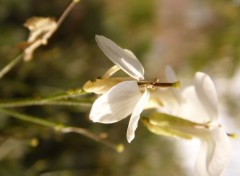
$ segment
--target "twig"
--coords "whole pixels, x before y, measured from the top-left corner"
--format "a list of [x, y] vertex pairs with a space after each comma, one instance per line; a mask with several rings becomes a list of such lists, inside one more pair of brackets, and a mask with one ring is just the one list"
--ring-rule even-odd
[[121, 144], [115, 144], [109, 141], [108, 141], [99, 135], [97, 135], [83, 128], [68, 126], [67, 126], [63, 124], [50, 121], [40, 118], [33, 116], [27, 115], [3, 108], [0, 108], [0, 113], [13, 117], [20, 120], [32, 123], [43, 126], [51, 128], [58, 132], [65, 133], [75, 133], [80, 134], [86, 137], [90, 138], [107, 146], [117, 151], [117, 152], [121, 152], [124, 150], [124, 146]]
[[14, 67], [21, 59], [23, 55], [23, 52], [22, 52], [19, 54], [9, 63], [2, 69], [0, 71], [0, 79]]
[[[29, 53], [27, 55], [32, 55], [33, 51], [42, 45], [46, 45], [49, 39], [56, 31], [73, 8], [80, 0], [72, 0], [72, 1], [69, 6], [68, 6], [60, 17], [58, 21], [57, 22], [57, 26], [45, 34], [42, 39], [35, 40], [34, 42], [30, 43], [28, 47], [17, 55], [15, 58], [2, 69], [0, 71], [0, 79], [12, 69], [22, 58], [22, 57], [26, 57], [26, 52], [27, 53]], [[30, 51], [27, 50], [29, 50], [30, 48]]]
[[79, 1], [80, 3], [80, 0], [73, 0], [70, 4], [65, 10], [61, 16], [59, 18], [57, 22], [57, 28], [56, 29], [61, 25], [64, 20], [73, 8]]
[[86, 101], [84, 98], [84, 101], [79, 100], [69, 100], [69, 98], [74, 98], [85, 95], [88, 93], [86, 92], [81, 89], [76, 89], [78, 90], [70, 90], [66, 92], [59, 94], [43, 98], [28, 99], [18, 100], [1, 101], [0, 103], [0, 107], [5, 108], [20, 107], [27, 106], [46, 105], [55, 105], [74, 106], [82, 106], [86, 107], [91, 105], [93, 103], [90, 101]]

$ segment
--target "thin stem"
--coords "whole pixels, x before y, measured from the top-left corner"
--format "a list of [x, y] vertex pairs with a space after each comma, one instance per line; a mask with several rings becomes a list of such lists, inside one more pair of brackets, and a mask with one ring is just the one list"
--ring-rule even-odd
[[23, 52], [20, 53], [10, 62], [2, 69], [1, 68], [0, 75], [0, 79], [12, 69], [21, 59], [23, 55]]
[[109, 147], [112, 148], [118, 152], [122, 152], [124, 148], [122, 144], [118, 144], [118, 145], [104, 139], [101, 135], [97, 135], [83, 128], [68, 126], [67, 126], [63, 124], [50, 121], [40, 118], [19, 113], [18, 112], [6, 109], [0, 108], [0, 113], [13, 117], [20, 120], [32, 123], [43, 126], [51, 128], [55, 130], [56, 131], [63, 133], [75, 133], [80, 134], [103, 144], [104, 144]]
[[61, 129], [61, 132], [66, 133], [76, 133], [81, 134], [94, 140], [98, 142], [100, 142], [105, 145], [115, 150], [120, 153], [124, 150], [124, 146], [121, 144], [117, 144], [119, 145], [114, 144], [111, 142], [106, 140], [102, 137], [100, 136], [102, 135], [96, 135], [85, 130], [85, 129], [73, 127], [66, 127]]
[[57, 28], [56, 29], [61, 25], [64, 20], [73, 8], [80, 0], [72, 0], [72, 1], [68, 7], [67, 7], [63, 13], [59, 18], [57, 22]]
[[57, 22], [56, 28], [54, 28], [47, 33], [44, 38], [44, 40], [40, 40], [40, 42], [39, 46], [35, 47], [37, 48], [44, 43], [41, 42], [43, 41], [47, 41], [56, 31], [65, 19], [69, 13], [70, 13], [73, 8], [80, 0], [72, 0], [72, 1], [64, 11], [60, 17], [59, 18]]
[[87, 100], [82, 101], [72, 100], [67, 100], [67, 99], [85, 95], [88, 93], [86, 92], [81, 89], [76, 89], [78, 90], [72, 90], [59, 94], [56, 95], [43, 98], [31, 99], [18, 100], [8, 101], [4, 101], [0, 102], [0, 107], [8, 108], [13, 107], [33, 106], [40, 105], [54, 105], [77, 106], [89, 106], [93, 103], [90, 101], [85, 101]]
[[58, 100], [63, 99], [74, 98], [80, 96], [82, 96], [88, 94], [87, 92], [86, 92], [82, 89], [78, 89], [74, 90], [69, 90], [65, 92], [51, 96], [44, 98], [46, 100], [50, 100], [48, 101], [53, 100]]
[[[73, 8], [80, 0], [73, 0], [69, 6], [68, 6], [60, 17], [58, 21], [57, 22], [57, 27], [55, 28], [51, 31], [45, 36], [44, 41], [46, 40], [47, 41], [59, 27], [62, 23], [66, 17], [70, 12]], [[22, 52], [19, 54], [9, 63], [0, 71], [0, 79], [14, 67], [21, 59], [24, 53], [25, 52]], [[28, 48], [34, 45], [36, 45], [36, 46], [34, 50], [40, 46], [42, 45], [42, 40], [36, 40], [36, 41], [32, 43], [32, 44], [28, 46]], [[25, 50], [26, 51], [27, 47]]]
[[20, 120], [26, 121], [29, 122], [40, 125], [53, 128], [59, 125], [59, 124], [42, 119], [27, 115], [19, 113], [14, 111], [1, 108], [0, 109], [0, 113], [10, 116], [11, 116]]
[[23, 101], [6, 102], [0, 102], [0, 107], [5, 108], [19, 107], [32, 106], [50, 105], [53, 106], [77, 106], [86, 107], [90, 107], [92, 103], [90, 102], [83, 102], [71, 100], [54, 101], [50, 101], [40, 100], [41, 101], [33, 100], [21, 100]]

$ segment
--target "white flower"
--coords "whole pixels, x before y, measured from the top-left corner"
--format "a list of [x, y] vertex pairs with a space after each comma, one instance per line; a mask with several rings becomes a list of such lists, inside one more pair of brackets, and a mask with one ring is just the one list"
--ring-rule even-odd
[[138, 125], [140, 114], [143, 110], [149, 100], [150, 94], [146, 87], [139, 88], [138, 81], [144, 79], [144, 69], [142, 65], [131, 51], [123, 49], [116, 44], [112, 41], [103, 36], [98, 36], [97, 34], [96, 39], [98, 45], [108, 58], [116, 65], [124, 71], [134, 79], [131, 80], [123, 81], [115, 85], [102, 95], [96, 99], [94, 103], [90, 112], [90, 119], [95, 122], [106, 123], [114, 123], [119, 121], [125, 118], [132, 113], [130, 120], [127, 131], [127, 139], [129, 143], [134, 139], [135, 135], [135, 131]]
[[[197, 138], [201, 141], [199, 153], [198, 153], [195, 166], [196, 166], [196, 176], [217, 176], [221, 175], [221, 174], [228, 163], [231, 157], [231, 144], [229, 138], [226, 133], [218, 122], [218, 102], [217, 93], [214, 84], [211, 79], [207, 74], [200, 72], [196, 72], [194, 80], [194, 84], [185, 88], [182, 92], [177, 92], [177, 90], [172, 90], [168, 95], [172, 96], [164, 97], [165, 93], [161, 93], [161, 99], [163, 106], [159, 108], [159, 111], [168, 114], [183, 118], [200, 124], [206, 124], [205, 128], [200, 126], [185, 128], [180, 126], [178, 127], [172, 127], [176, 130], [189, 134]], [[173, 81], [176, 79], [174, 74], [172, 70], [168, 67], [167, 72], [168, 80]]]

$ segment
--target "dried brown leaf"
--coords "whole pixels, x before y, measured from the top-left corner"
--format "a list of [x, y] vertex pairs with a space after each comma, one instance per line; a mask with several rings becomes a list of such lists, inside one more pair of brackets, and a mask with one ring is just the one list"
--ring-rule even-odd
[[50, 38], [57, 28], [57, 23], [55, 19], [48, 17], [30, 17], [24, 24], [24, 26], [28, 28], [30, 31], [30, 33], [27, 42], [29, 43], [29, 47], [26, 48], [24, 52], [24, 60], [27, 61], [31, 60], [34, 52], [36, 49], [42, 45], [46, 45], [48, 41], [49, 37]]

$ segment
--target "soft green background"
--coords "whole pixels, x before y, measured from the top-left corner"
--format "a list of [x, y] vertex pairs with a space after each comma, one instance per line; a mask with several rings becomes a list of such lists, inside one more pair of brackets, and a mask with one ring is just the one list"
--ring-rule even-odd
[[[95, 34], [103, 34], [120, 45], [133, 51], [145, 67], [147, 78], [151, 79], [157, 76], [163, 80], [164, 69], [167, 64], [171, 64], [178, 74], [185, 80], [191, 79], [196, 71], [203, 71], [217, 79], [223, 78], [230, 79], [239, 67], [240, 43], [240, 1], [236, 0], [204, 0], [121, 0], [82, 0], [73, 10], [50, 40], [48, 45], [37, 50], [32, 61], [20, 63], [0, 81], [0, 90], [1, 100], [46, 96], [67, 90], [81, 87], [87, 80], [96, 78], [105, 72], [112, 64], [102, 53], [95, 43]], [[95, 176], [120, 176], [124, 175], [131, 176], [173, 176], [186, 175], [179, 159], [175, 154], [174, 145], [175, 139], [170, 139], [152, 134], [140, 123], [137, 130], [136, 137], [132, 143], [128, 144], [125, 137], [128, 123], [128, 119], [112, 125], [94, 124], [88, 120], [89, 109], [78, 107], [35, 106], [23, 108], [14, 108], [18, 111], [54, 121], [61, 122], [71, 125], [86, 128], [95, 133], [107, 132], [111, 141], [125, 144], [125, 151], [120, 154], [109, 148], [86, 137], [75, 134], [60, 135], [47, 128], [14, 119], [0, 114], [0, 175], [7, 176], [13, 175], [70, 176], [84, 176], [88, 175]], [[33, 16], [51, 16], [57, 19], [70, 2], [69, 0], [0, 0], [0, 64], [1, 68], [18, 54], [17, 44], [27, 39], [28, 31], [22, 26], [26, 19]], [[230, 97], [225, 97], [233, 117], [238, 118], [237, 110], [238, 106], [235, 100]], [[38, 139], [39, 143], [35, 148], [28, 144], [33, 139]]]

